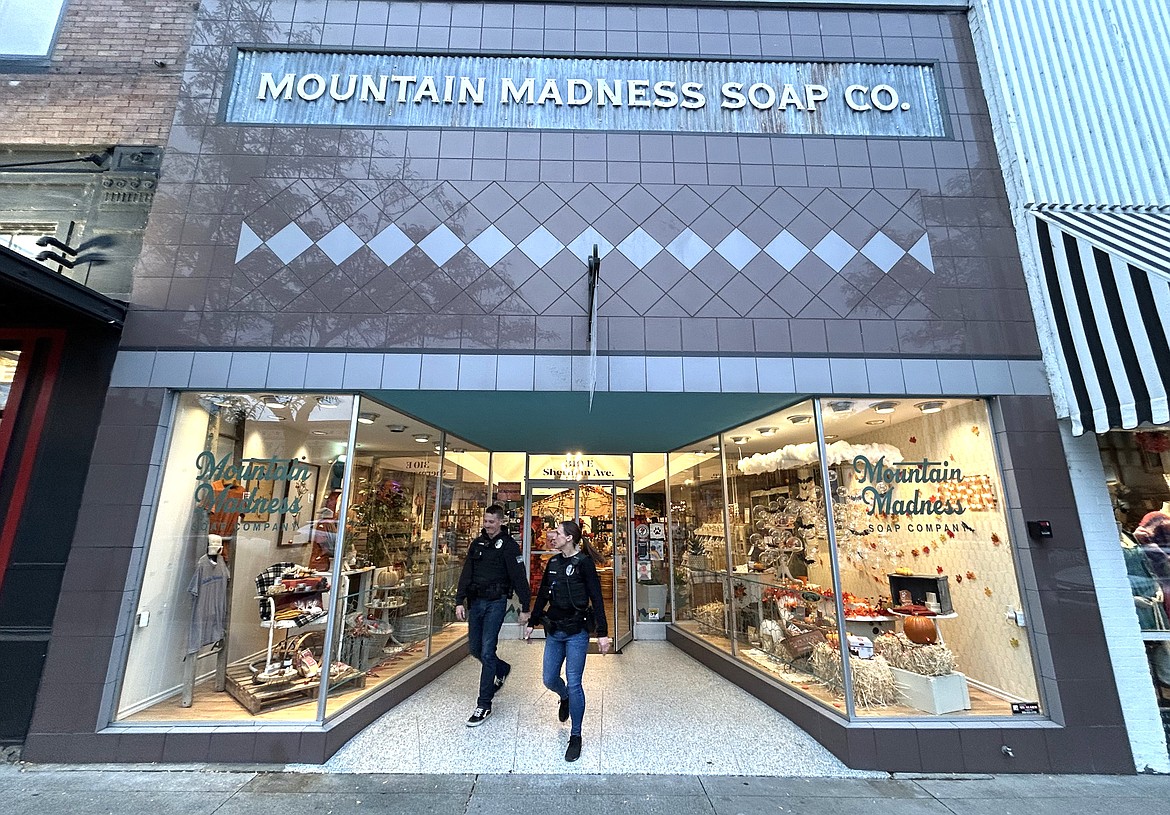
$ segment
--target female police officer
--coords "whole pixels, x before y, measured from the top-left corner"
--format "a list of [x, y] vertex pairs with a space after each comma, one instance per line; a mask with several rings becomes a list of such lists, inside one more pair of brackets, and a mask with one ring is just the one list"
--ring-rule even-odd
[[[580, 526], [572, 521], [563, 521], [548, 532], [549, 544], [559, 552], [548, 561], [526, 632], [529, 637], [535, 625], [543, 623], [546, 633], [543, 666], [543, 684], [560, 697], [558, 717], [562, 723], [571, 717], [571, 732], [565, 760], [572, 762], [580, 758], [582, 725], [585, 703], [582, 678], [591, 630], [595, 627], [600, 652], [605, 655], [611, 647], [598, 574], [596, 568], [598, 557], [583, 540]], [[561, 676], [562, 665], [566, 666], [566, 681]]]

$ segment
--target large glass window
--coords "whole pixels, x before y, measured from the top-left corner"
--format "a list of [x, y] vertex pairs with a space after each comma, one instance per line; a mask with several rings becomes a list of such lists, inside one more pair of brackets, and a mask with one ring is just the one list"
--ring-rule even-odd
[[[327, 395], [184, 393], [178, 398], [117, 713], [119, 721], [248, 719], [254, 716], [290, 720], [315, 719], [330, 600], [337, 595], [330, 564], [339, 542], [339, 501], [353, 410], [353, 398]], [[364, 681], [359, 671], [334, 668], [337, 685], [351, 688]]]
[[676, 557], [677, 625], [831, 709], [850, 716], [1009, 715], [1039, 711], [1038, 692], [987, 408], [982, 401], [955, 399], [880, 400], [836, 397], [799, 404], [670, 454], [670, 530]]
[[[883, 400], [838, 398], [823, 402], [823, 417], [832, 490], [834, 523], [847, 630], [874, 648], [875, 659], [853, 658], [856, 714], [860, 716], [1013, 715], [1012, 703], [1038, 703], [1038, 693], [988, 413], [982, 400]], [[861, 704], [860, 670], [885, 677], [878, 656], [887, 663], [897, 695], [881, 704]]]
[[1097, 437], [1119, 533], [1118, 537], [1150, 672], [1165, 731], [1170, 739], [1170, 431], [1154, 429], [1135, 432], [1114, 431]]
[[0, 0], [0, 59], [47, 57], [50, 53], [58, 25], [64, 9], [64, 0], [49, 0], [43, 3], [36, 0]]

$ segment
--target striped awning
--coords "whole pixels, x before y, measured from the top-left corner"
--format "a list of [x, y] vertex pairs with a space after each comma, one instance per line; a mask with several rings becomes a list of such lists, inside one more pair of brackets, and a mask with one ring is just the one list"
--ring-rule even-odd
[[1170, 210], [1121, 208], [1045, 207], [1033, 207], [1051, 327], [1060, 347], [1059, 359], [1067, 408], [1075, 434], [1170, 423], [1170, 347], [1167, 340], [1167, 326], [1170, 322]]

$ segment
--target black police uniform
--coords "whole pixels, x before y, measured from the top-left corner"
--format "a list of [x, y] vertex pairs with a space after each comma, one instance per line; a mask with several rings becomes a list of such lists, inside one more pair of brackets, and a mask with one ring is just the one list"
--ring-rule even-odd
[[594, 562], [583, 550], [568, 558], [558, 553], [547, 562], [529, 624], [535, 626], [542, 623], [547, 633], [562, 632], [569, 635], [575, 634], [585, 628], [599, 637], [609, 636], [599, 576]]

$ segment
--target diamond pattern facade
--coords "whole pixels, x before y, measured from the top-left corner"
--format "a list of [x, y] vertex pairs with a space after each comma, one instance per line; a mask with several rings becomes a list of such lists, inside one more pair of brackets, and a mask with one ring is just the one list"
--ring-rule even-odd
[[315, 301], [352, 313], [579, 314], [585, 306], [586, 258], [597, 244], [602, 263], [600, 313], [607, 316], [895, 317], [908, 312], [931, 313], [916, 296], [935, 271], [917, 194], [904, 190], [866, 191], [599, 184], [554, 184], [502, 182], [348, 182], [313, 199], [304, 181], [266, 181], [270, 200], [246, 217], [240, 227], [232, 296], [241, 302], [259, 296], [280, 310]]

